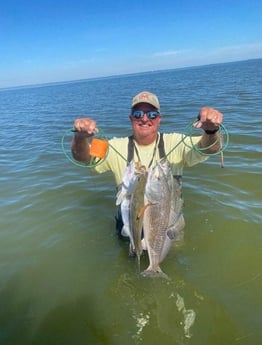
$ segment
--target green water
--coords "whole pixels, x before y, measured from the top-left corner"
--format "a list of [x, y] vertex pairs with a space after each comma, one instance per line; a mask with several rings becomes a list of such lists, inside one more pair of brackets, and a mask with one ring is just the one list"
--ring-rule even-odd
[[[259, 345], [262, 339], [261, 322], [262, 305], [261, 298], [261, 263], [262, 255], [261, 220], [261, 90], [261, 60], [155, 73], [70, 84], [0, 91], [0, 105], [2, 126], [1, 149], [0, 292], [0, 344], [8, 345], [35, 344], [108, 344], [112, 345], [139, 344], [250, 345]], [[194, 117], [200, 106], [207, 103], [215, 105], [224, 112], [225, 123], [230, 135], [230, 144], [224, 155], [225, 166], [222, 170], [217, 156], [198, 166], [185, 170], [183, 179], [184, 211], [186, 223], [184, 244], [172, 248], [162, 267], [171, 280], [147, 279], [140, 276], [134, 259], [128, 258], [128, 243], [117, 238], [114, 231], [115, 193], [114, 180], [110, 174], [94, 175], [88, 170], [72, 165], [62, 153], [60, 143], [62, 135], [72, 124], [74, 118], [88, 111], [101, 122], [107, 135], [127, 135], [130, 123], [121, 120], [128, 112], [130, 96], [147, 86], [159, 95], [165, 115], [162, 129], [168, 131], [173, 124], [181, 132]], [[116, 111], [113, 101], [116, 93], [123, 95]], [[207, 75], [213, 80], [214, 88], [207, 87], [203, 81]], [[147, 266], [148, 260], [145, 255], [141, 261], [142, 270]], [[195, 83], [199, 85], [193, 93], [191, 86]], [[107, 116], [112, 109], [114, 116]]]

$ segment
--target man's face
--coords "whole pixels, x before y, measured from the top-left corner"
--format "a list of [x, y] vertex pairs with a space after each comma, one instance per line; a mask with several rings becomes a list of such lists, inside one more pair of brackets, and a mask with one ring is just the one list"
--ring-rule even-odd
[[[143, 140], [143, 142], [146, 140], [145, 144], [149, 144], [155, 140], [157, 136], [158, 130], [159, 125], [162, 117], [163, 116], [159, 115], [154, 119], [150, 119], [145, 112], [142, 118], [137, 119], [130, 114], [130, 118], [132, 125], [135, 139], [139, 141], [139, 140]], [[156, 111], [156, 109], [151, 105], [147, 103], [139, 103], [131, 110], [140, 110], [144, 112], [152, 111]]]

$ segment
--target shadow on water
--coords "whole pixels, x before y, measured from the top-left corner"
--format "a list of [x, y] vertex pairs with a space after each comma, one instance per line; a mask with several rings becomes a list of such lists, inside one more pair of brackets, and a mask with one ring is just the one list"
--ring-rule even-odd
[[30, 344], [94, 344], [112, 344], [109, 334], [101, 325], [101, 321], [98, 316], [96, 305], [96, 303], [92, 297], [86, 296], [62, 305], [55, 308], [48, 313], [39, 327], [33, 336], [33, 340]]
[[19, 287], [20, 282], [18, 277], [14, 277], [9, 282], [1, 293], [0, 298], [1, 309], [0, 314], [0, 344], [10, 345], [15, 344], [37, 345], [42, 344], [112, 344], [112, 340], [110, 340], [110, 333], [106, 329], [98, 315], [97, 301], [91, 296], [83, 296], [51, 308], [43, 318], [38, 309], [39, 301], [34, 300], [33, 296], [21, 294]]
[[27, 343], [31, 337], [29, 325], [30, 325], [30, 314], [31, 304], [29, 295], [26, 299], [22, 300], [19, 299], [17, 294], [18, 286], [18, 279], [18, 277], [11, 278], [3, 290], [1, 290], [0, 297], [0, 303], [1, 307], [0, 316], [0, 343], [3, 344], [8, 344], [6, 345], [17, 343], [18, 338], [25, 343]]
[[[192, 344], [197, 345], [210, 344], [214, 345], [229, 344], [249, 345], [252, 338], [249, 334], [245, 335], [245, 329], [241, 329], [234, 321], [229, 307], [214, 297], [193, 285], [179, 272], [179, 268], [175, 267], [172, 273], [171, 280], [143, 278], [136, 270], [134, 260], [127, 258], [126, 246], [125, 243], [114, 259], [117, 263], [116, 267], [110, 266], [112, 270], [110, 274], [105, 273], [101, 279], [96, 273], [97, 282], [92, 281], [95, 276], [83, 277], [82, 271], [70, 277], [75, 280], [73, 284], [62, 280], [63, 273], [55, 272], [60, 266], [54, 263], [54, 270], [50, 269], [45, 275], [39, 266], [33, 269], [24, 270], [10, 279], [0, 293], [0, 344], [10, 345], [14, 344], [27, 345], [50, 344], [54, 345], [93, 344], [117, 345], [142, 344], [149, 345], [154, 343], [156, 339], [161, 339], [162, 344], [169, 345], [181, 345]], [[51, 285], [45, 283], [46, 278], [52, 281]], [[83, 285], [74, 291], [74, 285]]]

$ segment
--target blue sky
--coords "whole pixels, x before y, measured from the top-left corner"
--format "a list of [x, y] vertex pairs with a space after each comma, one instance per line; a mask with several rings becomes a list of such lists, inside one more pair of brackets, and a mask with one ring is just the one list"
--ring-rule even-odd
[[23, 0], [7, 0], [0, 3], [0, 87], [7, 87], [52, 82], [66, 81], [121, 74], [142, 72], [153, 70], [169, 69], [214, 63], [242, 60], [262, 57], [262, 25], [261, 21], [262, 7], [261, 0], [149, 0], [52, 0], [31, 1]]

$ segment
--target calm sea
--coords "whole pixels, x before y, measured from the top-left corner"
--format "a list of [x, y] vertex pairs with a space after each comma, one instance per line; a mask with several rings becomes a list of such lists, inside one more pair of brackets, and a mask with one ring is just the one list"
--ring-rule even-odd
[[[262, 337], [262, 278], [261, 265], [262, 259], [261, 164], [262, 138], [262, 59], [99, 79], [34, 87], [0, 90], [1, 210], [0, 235], [0, 344], [9, 345], [103, 344], [114, 345], [144, 344], [241, 345], [260, 345]], [[173, 248], [161, 266], [172, 280], [146, 279], [138, 274], [134, 259], [128, 258], [128, 244], [116, 237], [114, 228], [115, 196], [114, 178], [109, 174], [95, 176], [89, 169], [76, 166], [66, 158], [61, 148], [61, 139], [65, 132], [65, 149], [69, 154], [70, 130], [76, 117], [89, 116], [94, 118], [107, 137], [128, 135], [131, 127], [128, 118], [131, 97], [142, 90], [150, 90], [159, 96], [163, 112], [162, 130], [183, 132], [196, 117], [200, 107], [206, 105], [218, 108], [224, 113], [224, 123], [229, 133], [230, 142], [224, 154], [224, 169], [220, 167], [220, 156], [211, 157], [207, 162], [184, 171], [183, 187], [186, 219], [185, 242], [182, 246]], [[141, 268], [147, 267], [147, 257], [142, 257]]]

